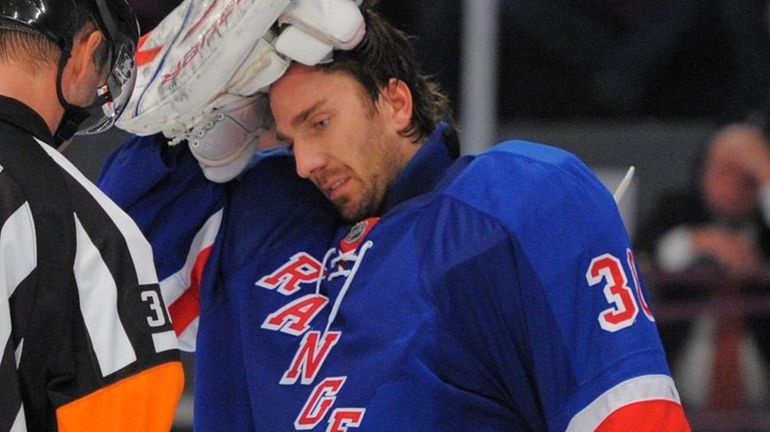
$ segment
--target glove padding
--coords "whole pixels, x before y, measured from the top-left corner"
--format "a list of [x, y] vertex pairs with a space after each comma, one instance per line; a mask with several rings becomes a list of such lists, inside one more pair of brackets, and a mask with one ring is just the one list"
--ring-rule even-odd
[[275, 41], [276, 50], [296, 61], [311, 66], [329, 59], [333, 49], [348, 50], [352, 49], [360, 43], [365, 33], [364, 20], [358, 7], [359, 1], [354, 2], [350, 0], [295, 0], [279, 18], [279, 24], [289, 24]]
[[260, 93], [255, 96], [242, 98], [226, 107], [221, 109], [215, 109], [205, 120], [198, 123], [189, 133], [188, 144], [191, 152], [198, 161], [206, 178], [214, 182], [222, 183], [230, 180], [242, 172], [258, 149], [260, 141], [260, 135], [264, 132], [271, 129], [272, 125], [268, 99], [266, 93]]
[[[256, 141], [261, 128], [272, 128], [272, 118], [265, 100], [254, 96], [263, 92], [284, 73], [292, 59], [310, 66], [328, 58], [333, 49], [353, 49], [364, 36], [364, 20], [354, 0], [185, 0], [151, 32], [142, 37], [137, 55], [138, 70], [135, 91], [122, 116], [115, 125], [136, 135], [149, 135], [161, 132], [170, 139], [170, 146], [186, 140], [208, 179], [224, 183], [239, 174], [258, 147]], [[281, 33], [276, 39], [270, 28], [277, 21], [283, 25]]]
[[269, 36], [269, 28], [288, 5], [290, 0], [211, 0], [201, 1], [185, 0], [152, 31], [141, 39], [137, 55], [138, 72], [135, 90], [123, 115], [117, 122], [118, 127], [138, 135], [148, 135], [163, 131], [168, 137], [176, 137], [183, 131], [191, 128], [212, 110], [237, 100], [221, 95], [247, 96], [252, 95], [281, 76], [288, 65], [262, 37]]

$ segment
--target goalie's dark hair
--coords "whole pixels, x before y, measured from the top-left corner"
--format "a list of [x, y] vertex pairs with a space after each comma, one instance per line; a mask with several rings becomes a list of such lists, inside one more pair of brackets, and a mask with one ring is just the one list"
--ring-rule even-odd
[[401, 134], [416, 142], [430, 135], [439, 123], [443, 120], [453, 125], [454, 121], [448, 97], [431, 78], [422, 72], [416, 58], [416, 52], [407, 35], [393, 26], [375, 12], [374, 7], [378, 1], [364, 1], [360, 7], [366, 24], [366, 33], [362, 41], [355, 49], [348, 51], [335, 51], [333, 61], [320, 67], [328, 72], [345, 72], [350, 74], [361, 84], [372, 101], [376, 102], [382, 89], [394, 78], [405, 82], [411, 91], [413, 100], [413, 111], [411, 123]]

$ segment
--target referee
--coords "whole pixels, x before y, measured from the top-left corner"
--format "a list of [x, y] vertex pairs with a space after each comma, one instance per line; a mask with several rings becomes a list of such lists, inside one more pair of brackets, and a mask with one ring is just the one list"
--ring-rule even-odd
[[183, 384], [176, 339], [160, 292], [149, 246], [134, 223], [56, 150], [76, 132], [99, 132], [109, 127], [122, 110], [131, 93], [135, 76], [134, 53], [139, 32], [135, 17], [125, 0], [17, 0], [0, 2], [0, 431], [169, 431]]

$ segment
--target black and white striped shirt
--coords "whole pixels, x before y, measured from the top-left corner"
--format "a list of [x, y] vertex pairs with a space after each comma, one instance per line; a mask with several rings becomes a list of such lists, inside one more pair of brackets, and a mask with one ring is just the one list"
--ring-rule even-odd
[[177, 341], [159, 289], [150, 246], [132, 220], [90, 182], [67, 159], [45, 142], [51, 142], [49, 131], [40, 117], [18, 101], [0, 96], [0, 350], [0, 431], [46, 431], [69, 427], [78, 430], [103, 430], [104, 425], [111, 425], [109, 430], [133, 430], [132, 424], [152, 425], [149, 430], [169, 430], [182, 385], [181, 365], [178, 360]]

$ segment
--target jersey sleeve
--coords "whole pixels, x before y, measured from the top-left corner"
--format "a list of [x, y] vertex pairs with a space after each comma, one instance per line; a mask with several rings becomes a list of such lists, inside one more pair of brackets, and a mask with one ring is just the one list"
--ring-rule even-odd
[[579, 160], [568, 153], [533, 144], [517, 143], [491, 152], [476, 159], [444, 193], [448, 197], [430, 217], [437, 229], [430, 242], [442, 244], [440, 256], [427, 256], [424, 277], [443, 314], [460, 324], [446, 323], [449, 330], [441, 346], [457, 346], [458, 367], [473, 362], [483, 373], [463, 384], [464, 388], [510, 403], [533, 430], [636, 430], [637, 422], [653, 423], [646, 430], [689, 430], [673, 383], [645, 291], [627, 235], [611, 195]]
[[202, 283], [208, 279], [202, 276], [207, 265], [214, 265], [211, 260], [215, 240], [220, 230], [226, 197], [224, 185], [213, 183], [205, 179], [198, 164], [185, 145], [170, 147], [162, 135], [135, 137], [127, 142], [108, 158], [99, 179], [99, 187], [129, 214], [137, 223], [152, 245], [163, 298], [167, 305], [182, 349], [194, 352], [199, 314], [199, 296]]

